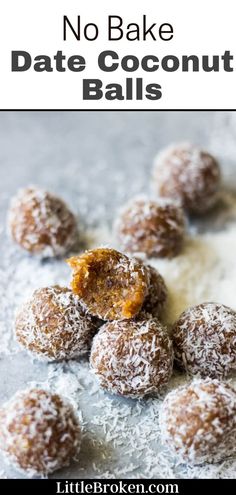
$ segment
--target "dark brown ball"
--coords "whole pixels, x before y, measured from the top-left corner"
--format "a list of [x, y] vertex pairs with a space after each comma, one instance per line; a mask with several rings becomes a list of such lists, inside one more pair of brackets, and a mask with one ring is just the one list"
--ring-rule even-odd
[[85, 353], [90, 349], [92, 338], [98, 326], [98, 322], [92, 317], [87, 312], [83, 307], [78, 297], [65, 287], [52, 286], [35, 290], [30, 299], [18, 310], [15, 325], [15, 331], [16, 337], [20, 345], [39, 358], [43, 358], [49, 361], [54, 360], [61, 360], [79, 357]]
[[217, 380], [195, 380], [191, 383], [180, 387], [170, 392], [166, 397], [161, 407], [159, 416], [162, 442], [167, 446], [170, 452], [178, 457], [181, 462], [185, 461], [191, 464], [199, 464], [207, 462], [217, 462], [226, 458], [236, 452], [236, 391], [228, 385]]
[[191, 307], [183, 312], [174, 325], [173, 330], [173, 340], [176, 363], [191, 375], [199, 375], [203, 377], [222, 378], [226, 377], [234, 370], [236, 370], [236, 312], [226, 306], [215, 303], [205, 303]]
[[165, 328], [155, 319], [147, 319], [145, 320], [115, 321], [109, 322], [102, 326], [94, 338], [91, 350], [90, 360], [92, 369], [102, 388], [111, 393], [134, 398], [141, 397], [152, 394], [157, 395], [168, 382], [172, 373], [173, 359], [173, 354], [172, 345]]
[[153, 267], [149, 265], [145, 265], [148, 273], [149, 279], [149, 284], [148, 293], [144, 301], [141, 312], [141, 316], [145, 314], [148, 314], [154, 317], [160, 317], [161, 314], [167, 299], [168, 294], [166, 285], [164, 280], [160, 273]]
[[156, 158], [154, 169], [154, 186], [159, 196], [171, 198], [179, 201], [185, 209], [191, 213], [204, 213], [212, 207], [215, 203], [220, 184], [220, 170], [219, 165], [215, 158], [207, 152], [189, 143], [181, 143], [167, 148], [160, 152]]
[[9, 212], [9, 227], [12, 238], [20, 247], [33, 254], [38, 254], [44, 257], [62, 256], [74, 245], [77, 238], [77, 229], [76, 220], [73, 214], [62, 200], [56, 196], [44, 190], [34, 187], [29, 187], [19, 191], [17, 195], [12, 199]]
[[185, 230], [185, 223], [183, 211], [180, 207], [170, 200], [165, 200], [161, 199], [157, 201], [139, 198], [132, 200], [121, 212], [115, 224], [115, 229], [118, 241], [124, 251], [132, 253], [144, 253], [148, 257], [172, 257], [178, 254], [182, 247]]
[[30, 389], [16, 394], [0, 409], [0, 447], [8, 460], [19, 469], [24, 471], [31, 476], [42, 474], [46, 475], [63, 467], [69, 464], [70, 460], [78, 453], [81, 441], [81, 430], [77, 419], [71, 406], [57, 395], [41, 389]]

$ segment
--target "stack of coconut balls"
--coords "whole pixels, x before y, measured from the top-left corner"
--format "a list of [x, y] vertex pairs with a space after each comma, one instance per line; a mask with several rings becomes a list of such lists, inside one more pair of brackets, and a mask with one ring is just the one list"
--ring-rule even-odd
[[[186, 229], [185, 215], [204, 214], [215, 204], [220, 183], [219, 164], [209, 153], [189, 144], [180, 144], [162, 151], [156, 159], [154, 170], [155, 199], [135, 198], [123, 209], [115, 223], [116, 238], [122, 251], [100, 247], [70, 258], [66, 261], [72, 269], [71, 288], [54, 286], [37, 289], [16, 315], [15, 332], [19, 344], [35, 356], [51, 361], [75, 359], [90, 351], [91, 369], [103, 389], [110, 393], [135, 399], [162, 394], [172, 375], [174, 360], [177, 367], [194, 377], [193, 381], [168, 393], [162, 404], [159, 417], [162, 441], [172, 453], [190, 464], [220, 461], [236, 451], [236, 391], [224, 381], [236, 368], [236, 313], [228, 307], [209, 301], [185, 310], [173, 326], [170, 333], [161, 322], [162, 313], [167, 297], [166, 285], [158, 271], [144, 261], [151, 257], [174, 257], [181, 251]], [[0, 411], [0, 433], [1, 447], [10, 461], [29, 474], [49, 473], [67, 464], [78, 452], [80, 445], [80, 426], [71, 405], [58, 396], [38, 388], [17, 393]], [[12, 239], [28, 252], [45, 256], [64, 256], [77, 240], [77, 227], [75, 218], [61, 199], [40, 189], [31, 187], [21, 191], [11, 202], [9, 221]]]

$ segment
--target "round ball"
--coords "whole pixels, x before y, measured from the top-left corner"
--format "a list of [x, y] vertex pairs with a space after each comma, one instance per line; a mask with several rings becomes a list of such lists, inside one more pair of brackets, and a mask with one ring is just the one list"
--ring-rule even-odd
[[90, 348], [92, 338], [96, 330], [96, 321], [86, 311], [81, 305], [78, 297], [65, 287], [52, 286], [35, 290], [30, 299], [21, 307], [17, 313], [15, 324], [15, 331], [16, 337], [21, 346], [40, 358], [44, 358], [49, 361], [54, 360], [60, 360], [78, 357], [87, 352]]
[[175, 358], [178, 365], [186, 370], [190, 375], [194, 375], [198, 374], [203, 377], [219, 378], [228, 376], [232, 371], [236, 369], [236, 313], [230, 308], [220, 304], [214, 303], [204, 303], [190, 308], [183, 312], [173, 327], [173, 339]]
[[133, 398], [143, 397], [152, 394], [156, 395], [168, 382], [172, 373], [173, 357], [172, 345], [165, 328], [156, 319], [150, 319], [141, 321], [108, 322], [103, 325], [95, 337], [92, 345], [90, 361], [92, 369], [102, 388], [111, 393]]
[[129, 258], [123, 254], [113, 249], [107, 248], [99, 248], [85, 252], [79, 256], [75, 256], [69, 259], [68, 263], [73, 270], [72, 291], [78, 295], [90, 313], [104, 320], [118, 320], [129, 319], [135, 316], [140, 310], [143, 304], [148, 291], [149, 278], [146, 270], [144, 266], [136, 260]]
[[149, 278], [148, 293], [144, 301], [141, 311], [141, 316], [150, 314], [153, 317], [159, 317], [161, 314], [164, 306], [167, 300], [167, 288], [164, 280], [160, 273], [153, 267], [149, 265], [145, 265]]
[[123, 250], [132, 253], [144, 253], [148, 257], [172, 257], [176, 255], [180, 252], [183, 243], [185, 228], [185, 222], [182, 208], [170, 200], [163, 200], [155, 201], [141, 198], [131, 201], [122, 211], [120, 216], [116, 222], [115, 227], [117, 238]]
[[9, 226], [11, 235], [13, 239], [20, 247], [33, 254], [38, 254], [44, 257], [63, 256], [75, 243], [77, 236], [77, 232], [76, 219], [65, 203], [61, 199], [46, 191], [35, 187], [30, 187], [25, 189], [20, 190], [16, 196], [12, 199], [9, 212]]
[[166, 397], [161, 407], [159, 416], [162, 442], [166, 445], [172, 454], [177, 455], [180, 460], [193, 464], [199, 464], [207, 462], [217, 462], [235, 453], [236, 449], [236, 392], [228, 385], [217, 380], [205, 379], [207, 380], [194, 380], [192, 383], [171, 391]]
[[79, 424], [71, 406], [63, 400], [57, 395], [44, 390], [36, 389], [30, 389], [30, 390], [18, 392], [13, 398], [2, 407], [0, 411], [0, 446], [10, 463], [31, 476], [42, 474], [46, 475], [63, 467], [69, 464], [69, 461], [78, 453], [81, 441], [81, 432]]
[[160, 196], [173, 198], [178, 200], [187, 211], [197, 214], [203, 213], [210, 209], [215, 203], [220, 183], [220, 171], [219, 166], [214, 157], [207, 152], [189, 143], [182, 143], [167, 148], [160, 152], [156, 159], [154, 169], [154, 186]]

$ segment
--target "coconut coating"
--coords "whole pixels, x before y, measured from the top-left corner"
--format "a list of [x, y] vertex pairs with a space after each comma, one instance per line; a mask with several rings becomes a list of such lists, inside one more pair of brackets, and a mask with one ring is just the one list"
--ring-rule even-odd
[[160, 273], [156, 269], [150, 265], [145, 265], [149, 278], [149, 284], [148, 293], [144, 301], [141, 311], [140, 315], [148, 314], [154, 317], [160, 316], [167, 299], [167, 288], [164, 280]]
[[77, 236], [77, 229], [76, 220], [73, 214], [62, 200], [56, 196], [42, 189], [35, 187], [29, 187], [25, 189], [19, 190], [17, 195], [12, 200], [10, 206], [8, 220], [10, 232], [13, 239], [20, 247], [33, 254], [37, 254], [43, 257], [63, 256], [75, 243]]
[[79, 451], [81, 440], [81, 432], [79, 424], [71, 405], [63, 400], [57, 395], [44, 390], [34, 388], [16, 393], [0, 410], [0, 446], [8, 461], [19, 469], [25, 471], [29, 476], [40, 475], [45, 475], [57, 470], [69, 464], [71, 460]]
[[148, 257], [172, 257], [176, 255], [180, 252], [183, 242], [185, 230], [185, 222], [182, 208], [171, 200], [160, 199], [156, 201], [143, 198], [136, 198], [128, 203], [128, 205], [121, 211], [120, 215], [115, 224], [115, 229], [118, 241], [124, 251], [132, 253], [144, 253]]
[[81, 304], [79, 298], [68, 289], [64, 287], [56, 286], [52, 286], [35, 290], [30, 299], [18, 310], [15, 323], [15, 334], [19, 344], [39, 358], [43, 358], [49, 361], [68, 359], [78, 357], [87, 352], [90, 348], [92, 338], [98, 326], [96, 320], [88, 314]]
[[147, 320], [117, 321], [109, 322], [102, 326], [94, 338], [91, 350], [90, 362], [92, 369], [102, 388], [111, 393], [133, 398], [143, 397], [152, 394], [157, 395], [168, 382], [172, 373], [173, 355], [172, 344], [168, 336], [165, 328], [155, 319], [145, 319]]
[[227, 384], [217, 380], [205, 379], [206, 380], [195, 379], [192, 383], [178, 388], [170, 392], [166, 397], [161, 407], [159, 419], [160, 425], [162, 442], [166, 445], [172, 454], [177, 455], [180, 460], [193, 464], [199, 464], [207, 462], [217, 462], [235, 453], [236, 449], [236, 391]]
[[98, 248], [86, 252], [79, 256], [75, 256], [69, 259], [68, 263], [71, 267], [73, 271], [72, 289], [74, 293], [78, 295], [90, 313], [104, 320], [120, 320], [132, 318], [139, 312], [143, 304], [148, 291], [149, 279], [147, 271], [143, 265], [136, 260], [128, 258], [127, 256], [113, 249], [107, 248]]
[[210, 209], [215, 203], [220, 183], [220, 170], [219, 165], [215, 158], [207, 152], [189, 143], [181, 143], [169, 147], [160, 152], [156, 158], [154, 169], [154, 187], [160, 196], [172, 198], [179, 200], [183, 207], [191, 213], [201, 214]]
[[219, 378], [227, 377], [232, 371], [236, 369], [236, 313], [230, 308], [220, 304], [214, 303], [204, 303], [190, 308], [183, 312], [173, 327], [173, 340], [175, 356], [176, 361], [179, 366], [187, 371], [190, 375], [194, 375], [198, 374], [203, 377]]

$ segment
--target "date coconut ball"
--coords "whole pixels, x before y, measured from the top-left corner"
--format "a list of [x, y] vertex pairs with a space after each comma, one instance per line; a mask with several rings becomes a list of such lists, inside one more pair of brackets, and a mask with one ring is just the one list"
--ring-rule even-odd
[[168, 393], [161, 407], [159, 416], [162, 442], [169, 449], [170, 453], [177, 456], [180, 461], [192, 464], [199, 464], [207, 462], [217, 462], [226, 458], [236, 452], [236, 391], [227, 384], [220, 381], [211, 379], [199, 380], [195, 379], [192, 383], [180, 387]]
[[226, 306], [215, 303], [204, 303], [192, 307], [183, 312], [175, 323], [172, 331], [175, 359], [178, 366], [184, 369], [191, 375], [199, 375], [203, 377], [222, 378], [227, 377], [232, 371], [236, 370], [236, 312]]
[[17, 340], [21, 346], [29, 351], [35, 356], [39, 358], [43, 358], [49, 361], [69, 359], [79, 357], [85, 353], [90, 349], [92, 338], [98, 326], [98, 322], [94, 318], [90, 316], [82, 306], [78, 297], [70, 290], [64, 287], [56, 286], [51, 286], [36, 290], [28, 301], [18, 310], [15, 323], [15, 333]]
[[147, 320], [129, 321], [115, 321], [104, 324], [94, 338], [91, 350], [90, 362], [92, 370], [99, 382], [101, 387], [110, 393], [133, 398], [143, 397], [151, 394], [157, 395], [168, 382], [172, 374], [173, 356], [172, 344], [167, 334], [167, 330], [163, 327], [159, 321], [155, 319], [145, 319]]
[[114, 228], [118, 242], [123, 250], [130, 253], [143, 253], [148, 257], [166, 257], [170, 258], [176, 256], [180, 251], [183, 243], [185, 231], [185, 221], [182, 208], [171, 200], [160, 199], [156, 201], [145, 198], [136, 198], [131, 201], [122, 209], [118, 218], [115, 223]]
[[157, 155], [155, 162], [153, 175], [154, 181], [154, 187], [159, 196], [171, 198], [178, 200], [187, 211], [194, 214], [202, 214], [208, 211], [215, 203], [220, 185], [220, 170], [219, 165], [215, 158], [207, 152], [190, 143], [180, 143], [166, 148]]
[[78, 454], [81, 441], [81, 432], [79, 424], [71, 405], [57, 395], [44, 390], [34, 388], [25, 391], [17, 392], [0, 410], [0, 447], [9, 462], [17, 468], [26, 472], [29, 476], [42, 475], [46, 475], [67, 465]]
[[9, 229], [12, 238], [20, 247], [32, 254], [37, 254], [43, 257], [64, 256], [75, 243], [78, 235], [77, 230], [76, 219], [63, 200], [49, 192], [36, 187], [29, 187], [24, 189], [19, 190], [17, 194], [11, 201], [8, 218]]
[[104, 320], [117, 320], [130, 319], [138, 314], [148, 293], [149, 283], [149, 276], [143, 264], [134, 259], [132, 259], [114, 249], [108, 248], [97, 248], [87, 251], [79, 256], [75, 256], [66, 261], [73, 270], [72, 290], [81, 300], [89, 312], [93, 315]]
[[161, 314], [167, 300], [168, 294], [166, 285], [164, 280], [160, 273], [151, 265], [144, 265], [149, 277], [148, 292], [143, 304], [140, 314], [138, 316], [150, 315], [154, 317], [160, 317]]

